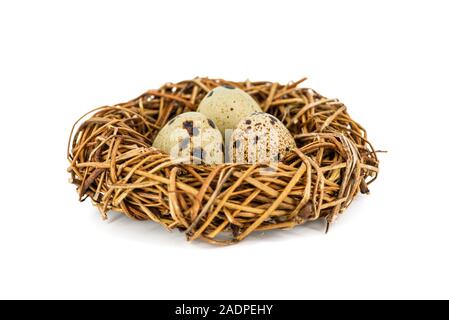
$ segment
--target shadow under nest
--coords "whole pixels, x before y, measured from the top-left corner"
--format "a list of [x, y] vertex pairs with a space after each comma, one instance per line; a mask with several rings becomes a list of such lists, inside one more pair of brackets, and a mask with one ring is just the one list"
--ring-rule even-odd
[[[344, 104], [335, 99], [327, 99], [311, 89], [298, 87], [304, 79], [286, 85], [270, 82], [235, 82], [218, 79], [196, 78], [192, 80], [166, 84], [156, 90], [150, 90], [133, 100], [113, 106], [97, 108], [80, 119], [75, 125], [70, 137], [68, 150], [69, 168], [72, 183], [76, 185], [81, 201], [90, 197], [105, 219], [109, 210], [120, 212], [131, 218], [156, 222], [170, 230], [175, 228], [185, 232], [188, 240], [202, 239], [215, 244], [231, 244], [244, 239], [253, 232], [295, 227], [308, 221], [322, 218], [326, 219], [328, 226], [347, 208], [358, 193], [369, 193], [368, 185], [376, 179], [378, 171], [378, 160], [375, 151], [367, 139], [366, 131], [350, 117]], [[196, 111], [197, 106], [209, 91], [219, 85], [231, 85], [246, 91], [259, 103], [262, 109], [280, 119], [295, 137], [297, 149], [291, 152], [283, 161], [272, 168], [259, 164], [226, 164], [211, 166], [178, 163], [168, 155], [151, 147], [153, 139], [161, 128], [173, 117], [186, 111]]]

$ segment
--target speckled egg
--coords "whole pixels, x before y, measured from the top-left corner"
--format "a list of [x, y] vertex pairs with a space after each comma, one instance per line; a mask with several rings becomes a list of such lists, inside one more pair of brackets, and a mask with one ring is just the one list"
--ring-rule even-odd
[[267, 113], [257, 112], [240, 121], [233, 133], [231, 139], [231, 151], [233, 162], [238, 163], [272, 163], [281, 161], [288, 153], [296, 148], [296, 144], [292, 135], [282, 122], [272, 115]]
[[225, 136], [225, 129], [234, 129], [242, 119], [255, 112], [261, 112], [262, 110], [256, 101], [248, 94], [242, 90], [232, 86], [219, 86], [210, 91], [201, 102], [197, 111], [202, 113], [214, 121], [217, 125], [221, 133]]
[[224, 153], [223, 140], [222, 136], [215, 123], [204, 115], [198, 112], [188, 112], [179, 115], [172, 119], [160, 130], [153, 143], [153, 147], [169, 154], [173, 159], [184, 159], [183, 163], [208, 164], [218, 164], [223, 163]]

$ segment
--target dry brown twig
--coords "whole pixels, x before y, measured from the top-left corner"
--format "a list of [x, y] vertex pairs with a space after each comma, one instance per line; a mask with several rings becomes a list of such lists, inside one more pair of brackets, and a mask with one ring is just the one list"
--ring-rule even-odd
[[[253, 232], [289, 228], [323, 217], [330, 224], [344, 211], [359, 192], [368, 193], [368, 185], [376, 179], [378, 172], [378, 160], [375, 151], [367, 139], [366, 131], [348, 115], [345, 105], [335, 99], [327, 99], [311, 89], [298, 87], [305, 79], [286, 85], [269, 82], [232, 82], [219, 79], [196, 78], [174, 84], [169, 83], [156, 90], [150, 90], [135, 99], [125, 103], [95, 109], [92, 116], [78, 125], [89, 113], [75, 124], [71, 134], [68, 149], [69, 171], [71, 175], [71, 182], [76, 185], [81, 200], [90, 197], [105, 219], [109, 210], [117, 211], [137, 220], [151, 220], [171, 229], [176, 228], [185, 232], [189, 240], [200, 238], [214, 244], [231, 244], [244, 239]], [[181, 113], [194, 110], [210, 89], [223, 84], [233, 85], [246, 91], [268, 112], [279, 118], [294, 135], [298, 148], [268, 174], [263, 166], [227, 164], [212, 166], [182, 164], [151, 147], [152, 141], [160, 128], [171, 118]]]

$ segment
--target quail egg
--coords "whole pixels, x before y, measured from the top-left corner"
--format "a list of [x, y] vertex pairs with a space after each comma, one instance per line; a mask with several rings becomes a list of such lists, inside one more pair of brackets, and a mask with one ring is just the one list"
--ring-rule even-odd
[[154, 140], [153, 147], [167, 153], [174, 159], [185, 159], [184, 163], [209, 164], [218, 164], [223, 163], [224, 151], [223, 138], [215, 123], [200, 112], [188, 112], [179, 115], [169, 121], [160, 131]]
[[240, 121], [233, 133], [231, 137], [231, 144], [230, 146], [233, 162], [240, 163], [273, 163], [281, 161], [288, 153], [296, 148], [295, 140], [289, 131], [280, 120], [270, 114], [261, 112], [256, 112]]
[[197, 111], [202, 113], [215, 122], [224, 137], [226, 129], [234, 129], [240, 121], [242, 119], [255, 112], [261, 112], [262, 110], [255, 100], [248, 94], [242, 90], [232, 86], [219, 86], [210, 91], [201, 102]]

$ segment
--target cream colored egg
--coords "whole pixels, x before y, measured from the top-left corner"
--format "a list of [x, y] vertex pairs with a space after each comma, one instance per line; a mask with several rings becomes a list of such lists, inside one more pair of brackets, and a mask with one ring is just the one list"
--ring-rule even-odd
[[175, 159], [181, 159], [182, 163], [207, 164], [218, 164], [223, 163], [224, 154], [223, 140], [222, 135], [213, 121], [202, 114], [198, 112], [188, 112], [179, 115], [172, 119], [160, 130], [153, 143], [154, 147], [168, 154]]
[[228, 129], [233, 130], [242, 119], [255, 112], [261, 112], [262, 110], [255, 100], [248, 94], [242, 90], [231, 86], [219, 86], [210, 91], [201, 102], [197, 111], [202, 113], [215, 122], [223, 136], [225, 136], [225, 130]]
[[233, 133], [231, 139], [230, 151], [233, 156], [233, 162], [240, 163], [273, 163], [281, 161], [287, 154], [296, 148], [295, 140], [289, 131], [280, 120], [270, 114], [261, 112], [256, 112], [240, 121]]

